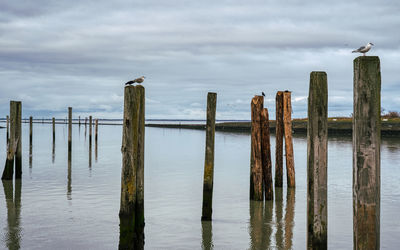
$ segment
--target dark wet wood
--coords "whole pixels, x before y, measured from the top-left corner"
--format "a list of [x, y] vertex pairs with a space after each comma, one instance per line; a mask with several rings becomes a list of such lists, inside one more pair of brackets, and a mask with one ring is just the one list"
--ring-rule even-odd
[[263, 181], [262, 174], [262, 163], [261, 140], [261, 112], [263, 108], [263, 96], [256, 96], [252, 99], [251, 106], [251, 116], [252, 120], [251, 135], [251, 171], [252, 179], [251, 184], [250, 190], [251, 188], [250, 195], [251, 193], [250, 199], [252, 200], [263, 201], [263, 190], [262, 185]]
[[32, 157], [33, 151], [32, 153], [33, 147], [33, 118], [34, 117], [30, 116], [29, 121], [29, 165], [31, 168], [32, 164]]
[[263, 181], [265, 200], [273, 200], [273, 193], [272, 172], [271, 153], [270, 140], [269, 117], [267, 108], [263, 108], [261, 115], [261, 124], [262, 136], [261, 140], [262, 158], [262, 165]]
[[9, 117], [7, 114], [6, 119], [6, 142], [7, 144], [5, 145], [8, 145], [9, 141]]
[[380, 137], [381, 121], [380, 117], [381, 109], [381, 81], [380, 62], [379, 57], [373, 56], [360, 56], [354, 60], [354, 101], [353, 124], [353, 229], [354, 249], [380, 249]]
[[205, 159], [204, 168], [203, 191], [202, 216], [201, 219], [203, 221], [208, 221], [212, 220], [212, 207], [213, 187], [214, 165], [214, 152], [215, 130], [215, 122], [216, 108], [217, 94], [209, 92], [207, 96], [207, 113], [206, 134]]
[[308, 103], [308, 122], [307, 145], [307, 226], [308, 230], [307, 235], [307, 245], [308, 249], [327, 249], [327, 172], [328, 120], [327, 114], [328, 110], [328, 99], [327, 76], [326, 72], [311, 72], [310, 77], [310, 81]]
[[72, 107], [68, 107], [68, 154], [71, 154], [72, 146]]
[[282, 91], [278, 91], [276, 95], [276, 118], [275, 131], [276, 137], [275, 160], [275, 187], [283, 187], [283, 137], [284, 131], [283, 116], [283, 93]]
[[292, 110], [291, 105], [291, 92], [287, 91], [286, 91], [284, 92], [283, 93], [283, 120], [284, 126], [285, 148], [286, 161], [287, 179], [287, 185], [290, 189], [295, 187], [295, 175], [294, 156], [293, 152], [292, 129], [292, 125], [291, 114]]
[[140, 85], [137, 86], [126, 86], [124, 92], [124, 112], [123, 131], [121, 152], [122, 152], [121, 194], [121, 199], [119, 216], [120, 218], [120, 238], [119, 249], [131, 249], [132, 244], [139, 241], [144, 240], [144, 151], [144, 147], [145, 95], [145, 89]]

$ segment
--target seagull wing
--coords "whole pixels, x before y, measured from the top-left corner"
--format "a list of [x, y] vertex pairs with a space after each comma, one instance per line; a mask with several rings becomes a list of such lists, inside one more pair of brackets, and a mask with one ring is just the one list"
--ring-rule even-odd
[[360, 52], [366, 48], [365, 46], [362, 46], [356, 50], [351, 51], [354, 53], [355, 52]]
[[125, 85], [127, 85], [135, 83], [135, 80], [133, 80], [126, 82]]

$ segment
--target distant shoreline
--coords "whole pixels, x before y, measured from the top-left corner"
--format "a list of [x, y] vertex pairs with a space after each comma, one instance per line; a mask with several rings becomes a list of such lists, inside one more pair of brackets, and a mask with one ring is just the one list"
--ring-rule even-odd
[[[340, 119], [330, 118], [328, 122], [328, 134], [352, 135], [352, 119]], [[221, 122], [216, 124], [216, 131], [233, 132], [240, 132], [251, 133], [251, 122]], [[381, 135], [396, 136], [400, 135], [400, 121], [396, 120], [389, 120], [381, 122]], [[204, 130], [206, 125], [202, 124], [146, 124], [147, 127], [171, 128]], [[293, 133], [303, 134], [307, 133], [307, 119], [293, 119], [292, 122], [292, 127]], [[275, 121], [271, 120], [270, 123], [270, 129], [272, 133], [275, 133]]]

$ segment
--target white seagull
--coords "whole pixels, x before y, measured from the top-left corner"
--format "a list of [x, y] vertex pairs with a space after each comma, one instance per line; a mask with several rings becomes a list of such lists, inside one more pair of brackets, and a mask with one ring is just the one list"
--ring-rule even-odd
[[356, 50], [353, 50], [352, 53], [363, 53], [363, 56], [365, 56], [365, 53], [369, 51], [374, 44], [373, 43], [369, 43], [365, 46], [362, 46]]
[[126, 82], [125, 85], [130, 85], [136, 83], [140, 84], [141, 82], [142, 84], [145, 78], [145, 76], [141, 76], [140, 78], [137, 78], [133, 80]]

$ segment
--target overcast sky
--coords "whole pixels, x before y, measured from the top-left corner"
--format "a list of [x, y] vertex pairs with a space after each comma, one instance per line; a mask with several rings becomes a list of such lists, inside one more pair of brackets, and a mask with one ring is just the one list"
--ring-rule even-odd
[[352, 112], [353, 60], [357, 55], [350, 51], [372, 41], [376, 46], [367, 54], [380, 56], [382, 76], [382, 106], [387, 110], [400, 110], [400, 0], [368, 1], [267, 1], [263, 0], [229, 1], [186, 1], [182, 0], [110, 1], [22, 0], [2, 0], [0, 4], [0, 117], [4, 117], [9, 112], [9, 100], [22, 100], [23, 117], [65, 117], [68, 105], [73, 107], [74, 116], [91, 114], [101, 118], [122, 118], [124, 82], [145, 74], [146, 100], [146, 118], [204, 119], [207, 91], [218, 92], [217, 119], [250, 119], [250, 101], [255, 94], [266, 93], [265, 106], [270, 109], [270, 116], [275, 117], [275, 91], [288, 89], [292, 91], [293, 117], [306, 117], [309, 76], [311, 71], [326, 71], [328, 75], [329, 103], [329, 116], [349, 116]]

